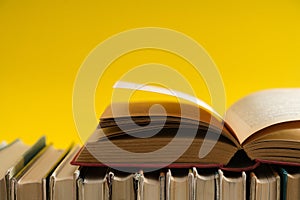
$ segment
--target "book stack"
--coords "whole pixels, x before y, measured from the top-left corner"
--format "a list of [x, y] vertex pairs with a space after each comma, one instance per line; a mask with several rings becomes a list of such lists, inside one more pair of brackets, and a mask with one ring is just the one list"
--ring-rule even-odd
[[290, 200], [300, 198], [300, 167], [282, 166], [276, 165], [262, 164], [254, 169], [249, 171], [233, 172], [218, 168], [165, 168], [158, 170], [144, 173], [142, 170], [132, 173], [124, 172], [107, 167], [80, 167], [69, 164], [79, 149], [79, 146], [74, 145], [66, 150], [60, 150], [56, 149], [51, 145], [45, 145], [45, 138], [41, 138], [36, 144], [30, 147], [17, 140], [7, 145], [1, 144], [0, 157], [1, 161], [0, 168], [1, 182], [0, 199], [7, 200], [13, 199], [17, 200], [73, 200], [77, 199], [82, 200], [90, 200], [94, 199], [101, 200], [119, 200], [123, 199], [134, 200], [181, 200], [185, 199], [190, 200], [227, 200], [284, 199]]
[[25, 145], [21, 140], [17, 140], [9, 144], [2, 143], [0, 150], [0, 200], [35, 199], [76, 199], [76, 189], [74, 189], [73, 181], [73, 176], [78, 167], [70, 165], [71, 160], [79, 149], [79, 145], [72, 145], [66, 150], [56, 149], [51, 145], [46, 145], [45, 137], [42, 137], [32, 146]]
[[[222, 200], [287, 199], [300, 199], [300, 89], [278, 89], [259, 92], [248, 96], [233, 104], [226, 113], [226, 117], [221, 117], [213, 109], [206, 106], [173, 102], [134, 102], [129, 104], [115, 103], [109, 106], [101, 116], [99, 125], [84, 146], [72, 145], [66, 150], [55, 149], [52, 145], [47, 145], [44, 136], [31, 146], [25, 145], [19, 139], [10, 144], [0, 143], [0, 200], [21, 199], [99, 199], [116, 200], [120, 199], [137, 200], [179, 200], [218, 199]], [[203, 153], [202, 146], [210, 148]]]

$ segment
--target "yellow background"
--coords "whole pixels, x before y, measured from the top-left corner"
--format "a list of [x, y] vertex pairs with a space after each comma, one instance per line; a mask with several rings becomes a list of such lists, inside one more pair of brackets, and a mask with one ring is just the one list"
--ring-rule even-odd
[[[84, 1], [56, 0], [32, 1], [0, 0], [0, 141], [5, 140], [9, 142], [16, 138], [20, 138], [30, 144], [42, 135], [46, 135], [49, 142], [54, 142], [57, 147], [65, 147], [72, 141], [80, 142], [73, 119], [72, 108], [72, 94], [74, 81], [78, 70], [89, 52], [97, 45], [109, 37], [122, 31], [142, 27], [162, 27], [176, 30], [190, 36], [204, 47], [216, 63], [222, 76], [226, 91], [228, 106], [240, 98], [252, 92], [263, 89], [278, 87], [300, 87], [300, 4], [299, 0], [265, 1], [256, 0], [252, 1], [162, 1]], [[156, 61], [172, 65], [181, 64], [174, 57], [163, 53], [151, 52], [143, 52], [145, 56], [140, 56], [141, 52], [137, 52], [135, 56], [125, 57], [114, 64], [114, 72], [121, 71], [133, 64], [138, 64]], [[100, 116], [108, 97], [103, 96], [101, 101], [97, 101], [102, 96], [97, 93], [96, 98], [96, 115]], [[117, 73], [111, 73], [112, 78], [118, 79]]]

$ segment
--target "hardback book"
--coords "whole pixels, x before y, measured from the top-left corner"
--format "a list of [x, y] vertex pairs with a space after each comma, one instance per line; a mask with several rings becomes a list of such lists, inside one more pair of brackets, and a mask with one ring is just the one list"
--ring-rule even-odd
[[55, 149], [52, 145], [46, 147], [36, 156], [17, 174], [11, 179], [11, 200], [46, 200], [49, 196], [48, 186], [49, 182], [49, 177], [55, 169], [56, 167], [65, 156], [67, 151]]
[[136, 200], [137, 196], [138, 179], [136, 173], [127, 173], [120, 171], [110, 171], [109, 175], [111, 187], [111, 192], [110, 194], [111, 200], [117, 200], [121, 199], [132, 200]]
[[20, 140], [16, 140], [10, 144], [7, 145], [3, 147], [0, 151], [0, 199], [7, 200], [9, 199], [11, 190], [10, 183], [11, 178], [16, 174], [45, 146], [45, 137], [41, 137], [34, 145], [30, 147], [30, 146], [25, 144]]
[[86, 168], [82, 168], [81, 167], [79, 176], [77, 180], [77, 190], [78, 200], [106, 200], [111, 199], [110, 196], [110, 179], [111, 174], [109, 173], [107, 168], [100, 168], [88, 167]]
[[165, 173], [161, 171], [157, 171], [144, 173], [143, 171], [142, 172], [141, 170], [137, 176], [138, 183], [137, 194], [137, 200], [164, 200], [165, 198]]
[[179, 169], [169, 169], [166, 174], [166, 200], [182, 200], [180, 199], [192, 200], [193, 198], [193, 174], [192, 170]]
[[[170, 168], [215, 167], [235, 171], [243, 171], [255, 168], [260, 163], [273, 163], [300, 166], [300, 89], [270, 89], [251, 94], [239, 100], [228, 109], [223, 117], [205, 103], [187, 103], [156, 101], [120, 103], [114, 102], [102, 113], [99, 125], [73, 160], [71, 164], [85, 166], [138, 167], [153, 167], [166, 166]], [[114, 145], [128, 152], [133, 152], [130, 157], [120, 155], [119, 151], [115, 151]], [[205, 156], [200, 156], [202, 145], [205, 147], [211, 145], [212, 147]], [[178, 156], [178, 158], [174, 158], [174, 151], [187, 147]], [[149, 154], [163, 148], [168, 147], [168, 151], [164, 151], [160, 154]], [[182, 130], [178, 136], [177, 130]], [[186, 147], [188, 140], [191, 144]], [[142, 157], [143, 152], [147, 156]], [[232, 162], [242, 160], [244, 162]], [[154, 131], [157, 134], [151, 135]]]
[[19, 140], [16, 140], [5, 148], [0, 151], [0, 157], [1, 161], [0, 168], [0, 199], [4, 199], [4, 200], [8, 199], [8, 191], [7, 182], [5, 178], [5, 176], [7, 172], [8, 169], [13, 166], [18, 159], [22, 157], [22, 156], [29, 148], [30, 147], [24, 144]]
[[277, 172], [275, 171], [270, 167], [266, 165], [262, 165], [260, 166], [250, 173], [250, 200], [262, 200], [269, 199], [280, 200], [280, 178]]
[[246, 173], [244, 172], [224, 172], [220, 169], [219, 168], [220, 184], [220, 194], [219, 196], [220, 200], [246, 200]]
[[76, 178], [74, 178], [74, 176], [76, 177], [77, 169], [78, 171], [78, 166], [71, 165], [70, 163], [71, 159], [75, 156], [80, 147], [76, 144], [75, 146], [71, 148], [67, 155], [61, 162], [57, 167], [50, 177], [49, 188], [50, 196], [50, 200], [76, 200]]
[[282, 167], [277, 167], [278, 170], [280, 175], [281, 175], [281, 191], [280, 189], [281, 195], [281, 199], [284, 200], [289, 200], [300, 199], [300, 189], [299, 191], [300, 185], [300, 169], [297, 167], [284, 167], [280, 166]]
[[220, 191], [219, 184], [220, 184], [219, 179], [219, 175], [217, 171], [216, 170], [204, 169], [198, 169], [194, 167], [193, 170], [193, 195], [193, 199], [198, 200], [219, 200], [219, 189]]

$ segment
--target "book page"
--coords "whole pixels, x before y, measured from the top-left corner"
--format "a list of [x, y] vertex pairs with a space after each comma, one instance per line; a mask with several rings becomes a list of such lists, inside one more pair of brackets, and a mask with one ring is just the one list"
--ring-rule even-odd
[[238, 138], [240, 143], [242, 143], [252, 134], [262, 129], [270, 126], [276, 124], [284, 122], [300, 120], [300, 89], [295, 89], [290, 88], [288, 89], [275, 89], [267, 90], [255, 93], [245, 97], [232, 105], [227, 111], [225, 120], [230, 126], [236, 134]]
[[163, 94], [180, 98], [192, 103], [193, 103], [208, 111], [214, 115], [218, 118], [222, 119], [222, 116], [218, 113], [209, 105], [205, 102], [198, 98], [190, 95], [186, 93], [180, 91], [167, 89], [162, 87], [146, 85], [135, 83], [122, 81], [118, 81], [114, 86], [114, 88], [136, 90], [151, 92], [156, 93]]
[[[174, 103], [170, 104], [161, 102], [156, 102], [160, 105], [164, 104], [164, 108], [168, 111], [163, 115], [177, 116], [178, 117], [191, 119], [209, 124], [209, 126], [214, 126], [219, 128], [222, 130], [222, 134], [229, 139], [239, 147], [235, 133], [229, 131], [226, 125], [222, 116], [218, 113], [209, 105], [202, 100], [188, 94], [180, 91], [167, 89], [162, 87], [149, 85], [145, 85], [137, 83], [118, 81], [114, 86], [114, 88], [136, 90], [149, 92], [168, 95], [184, 100], [192, 104], [191, 105], [179, 103], [176, 107]], [[130, 110], [130, 116], [148, 116], [149, 106], [142, 107], [150, 103], [149, 102], [141, 106], [137, 109], [138, 104], [136, 102], [132, 107], [134, 111]], [[112, 118], [115, 116], [112, 114], [116, 114], [120, 116], [128, 115], [128, 108], [126, 107], [122, 109], [119, 107], [114, 110], [118, 112], [112, 113], [111, 109], [106, 109], [102, 115], [101, 119], [108, 118]], [[161, 109], [152, 110], [152, 114], [157, 115], [161, 115]], [[183, 113], [182, 111], [188, 111]], [[195, 105], [198, 107], [196, 109]], [[182, 105], [183, 109], [180, 107]], [[194, 106], [193, 108], [192, 103]]]

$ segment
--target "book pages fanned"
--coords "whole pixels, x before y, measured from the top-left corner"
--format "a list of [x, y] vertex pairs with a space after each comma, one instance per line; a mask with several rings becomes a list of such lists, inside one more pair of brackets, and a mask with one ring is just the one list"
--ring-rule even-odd
[[[194, 167], [203, 168], [219, 167], [223, 169], [235, 171], [244, 171], [254, 168], [261, 163], [292, 165], [300, 166], [300, 104], [298, 100], [300, 96], [300, 89], [271, 89], [249, 95], [233, 104], [227, 111], [224, 119], [215, 116], [213, 111], [200, 103], [186, 103], [174, 101], [163, 101], [159, 99], [155, 101], [123, 102], [112, 102], [103, 112], [97, 127], [75, 158], [72, 160], [72, 164], [82, 166], [105, 166], [118, 167], [122, 166], [131, 167], [149, 167], [190, 168]], [[115, 85], [119, 88], [129, 89], [136, 88], [135, 84], [121, 82]], [[232, 160], [250, 160], [240, 167], [231, 167]], [[120, 156], [121, 151], [116, 150], [115, 146], [123, 148], [134, 153], [129, 156]], [[145, 92], [156, 92], [157, 87], [145, 86]], [[156, 154], [152, 153], [145, 156], [140, 155], [146, 152], [161, 152]], [[162, 87], [160, 93], [170, 95]], [[169, 149], [166, 151], [156, 151], [162, 149]]]

